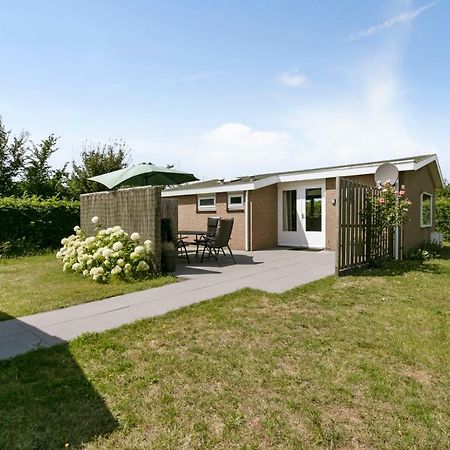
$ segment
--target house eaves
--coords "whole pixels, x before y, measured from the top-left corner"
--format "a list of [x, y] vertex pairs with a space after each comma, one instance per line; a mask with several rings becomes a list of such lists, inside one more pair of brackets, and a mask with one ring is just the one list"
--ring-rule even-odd
[[418, 170], [427, 165], [429, 165], [431, 174], [436, 188], [443, 188], [445, 184], [444, 178], [441, 170], [437, 155], [433, 154], [435, 155], [430, 155], [426, 158], [422, 160], [415, 163], [415, 170]]
[[162, 197], [169, 197], [189, 195], [208, 194], [227, 192], [251, 191], [279, 183], [314, 180], [330, 178], [374, 174], [379, 165], [385, 162], [390, 162], [396, 165], [399, 171], [405, 171], [418, 170], [428, 164], [436, 163], [436, 172], [433, 176], [436, 186], [439, 187], [443, 186], [443, 178], [436, 155], [424, 155], [419, 156], [394, 160], [373, 162], [324, 168], [285, 172], [264, 175], [256, 175], [254, 181], [247, 181], [253, 177], [242, 177], [246, 180], [241, 183], [235, 181], [227, 182], [222, 182], [219, 180], [212, 180], [209, 182], [201, 182], [189, 184], [185, 186], [162, 191]]

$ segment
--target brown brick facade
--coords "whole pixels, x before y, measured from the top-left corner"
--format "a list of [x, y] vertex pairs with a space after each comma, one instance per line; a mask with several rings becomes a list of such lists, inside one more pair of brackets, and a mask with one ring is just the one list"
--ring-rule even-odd
[[[429, 166], [425, 166], [417, 171], [410, 171], [402, 173], [400, 179], [401, 184], [405, 184], [406, 194], [407, 197], [412, 203], [409, 209], [408, 220], [404, 227], [404, 232], [403, 247], [404, 251], [419, 245], [425, 241], [430, 241], [431, 233], [435, 228], [435, 189], [433, 180], [430, 171]], [[421, 195], [424, 191], [433, 195], [432, 210], [433, 215], [431, 227], [422, 228], [421, 225], [420, 209]]]
[[[409, 209], [408, 220], [404, 227], [403, 249], [405, 251], [422, 243], [430, 240], [431, 233], [435, 228], [435, 198], [434, 194], [435, 190], [434, 184], [428, 165], [416, 171], [401, 172], [399, 179], [401, 185], [405, 185], [406, 195], [412, 203]], [[333, 205], [333, 201], [336, 197], [336, 178], [330, 178], [326, 180], [326, 213], [327, 217], [326, 226], [326, 245], [327, 249], [336, 250], [336, 237], [337, 217], [336, 206]], [[433, 214], [432, 227], [422, 228], [420, 224], [420, 200], [422, 192], [427, 192], [433, 194], [433, 204], [432, 208]], [[369, 185], [375, 185], [374, 175], [360, 175], [362, 176], [346, 177], [362, 184]]]
[[[249, 192], [249, 199], [248, 214], [249, 225], [248, 248], [251, 250], [258, 250], [272, 248], [277, 245], [277, 184]], [[197, 204], [197, 195], [190, 195], [175, 197], [178, 201], [178, 212], [179, 230], [187, 230], [206, 229], [206, 222], [208, 217], [213, 216], [219, 216], [223, 218], [234, 218], [234, 224], [231, 241], [231, 248], [237, 250], [245, 250], [245, 210], [229, 211], [227, 207], [228, 193], [216, 193], [216, 211], [198, 211]]]
[[251, 219], [250, 234], [250, 250], [261, 250], [276, 247], [278, 242], [278, 208], [277, 203], [278, 189], [276, 184], [250, 192], [250, 215]]
[[232, 211], [228, 211], [227, 206], [228, 198], [226, 193], [216, 193], [216, 211], [197, 211], [197, 195], [190, 195], [175, 197], [178, 201], [178, 230], [206, 230], [207, 220], [208, 217], [217, 216], [224, 218], [234, 218], [234, 224], [231, 239], [231, 248], [240, 250], [245, 249], [245, 214], [244, 210]]
[[[404, 251], [430, 239], [430, 233], [434, 230], [435, 214], [434, 196], [435, 188], [428, 165], [419, 170], [400, 173], [400, 183], [405, 185], [408, 198], [412, 201], [409, 213], [409, 219], [404, 229]], [[276, 247], [278, 242], [278, 184], [266, 187], [249, 192], [249, 250], [260, 250]], [[227, 193], [216, 193], [216, 211], [201, 212], [197, 211], [197, 195], [191, 195], [174, 197], [178, 199], [179, 229], [205, 229], [208, 216], [233, 217], [235, 221], [232, 236], [231, 247], [237, 250], [245, 250], [245, 211], [227, 211]], [[336, 207], [333, 203], [336, 197], [336, 178], [326, 178], [325, 206], [326, 212], [326, 248], [332, 250], [336, 249], [336, 236], [337, 216]], [[433, 194], [433, 226], [429, 228], [420, 228], [420, 196], [423, 191]], [[373, 174], [347, 177], [364, 185], [375, 185]]]

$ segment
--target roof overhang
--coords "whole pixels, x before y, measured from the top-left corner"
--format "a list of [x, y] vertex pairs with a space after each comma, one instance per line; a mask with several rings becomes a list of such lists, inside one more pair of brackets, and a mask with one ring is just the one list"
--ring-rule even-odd
[[[195, 187], [196, 182], [186, 186], [184, 189], [162, 190], [162, 197], [175, 197], [188, 195], [209, 194], [225, 192], [249, 191], [258, 189], [275, 184], [289, 182], [313, 180], [340, 177], [345, 177], [361, 175], [374, 174], [380, 163], [376, 162], [367, 164], [342, 166], [337, 168], [321, 169], [317, 169], [295, 172], [280, 173], [275, 175], [271, 175], [252, 182], [244, 183], [223, 184], [219, 183], [215, 186], [202, 187]], [[440, 188], [444, 186], [444, 181], [437, 157], [436, 155], [431, 155], [418, 162], [413, 159], [392, 161], [400, 171], [415, 171], [429, 164], [433, 179], [436, 187]]]
[[418, 170], [427, 165], [429, 165], [430, 172], [434, 181], [435, 187], [439, 189], [444, 187], [445, 183], [443, 175], [440, 166], [437, 155], [430, 155], [429, 157], [424, 159], [420, 161], [415, 164], [415, 170]]

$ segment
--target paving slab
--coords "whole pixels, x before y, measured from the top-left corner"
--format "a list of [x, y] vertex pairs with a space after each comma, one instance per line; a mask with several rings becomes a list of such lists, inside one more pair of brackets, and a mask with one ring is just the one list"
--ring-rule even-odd
[[233, 264], [231, 259], [221, 260], [221, 266], [213, 260], [207, 260], [203, 263], [185, 264], [181, 259], [176, 273], [179, 282], [160, 287], [118, 296], [52, 311], [0, 322], [0, 359], [9, 358], [39, 347], [47, 347], [70, 340], [87, 332], [100, 332], [142, 319], [157, 316], [178, 308], [227, 294], [246, 287], [258, 289], [274, 293], [280, 293], [298, 286], [330, 275], [334, 273], [334, 253], [327, 251], [314, 252], [285, 249], [274, 249], [255, 252], [237, 252], [236, 257], [237, 264]]

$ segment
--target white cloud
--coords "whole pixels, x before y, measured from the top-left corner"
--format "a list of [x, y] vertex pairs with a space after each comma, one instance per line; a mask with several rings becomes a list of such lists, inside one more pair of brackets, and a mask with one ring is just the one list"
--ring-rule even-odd
[[221, 168], [224, 176], [246, 175], [276, 170], [289, 165], [290, 151], [292, 147], [292, 141], [290, 135], [284, 132], [276, 131], [256, 130], [247, 125], [239, 123], [226, 123], [205, 133], [200, 139], [200, 148], [205, 148], [209, 160], [213, 165], [209, 167]]
[[408, 11], [386, 20], [378, 24], [356, 33], [348, 36], [346, 40], [351, 41], [361, 38], [372, 36], [384, 30], [386, 30], [398, 25], [407, 24], [415, 19], [427, 10], [435, 6], [440, 1], [434, 1], [412, 11]]
[[216, 145], [222, 147], [241, 149], [255, 149], [259, 150], [263, 149], [272, 148], [285, 145], [289, 139], [288, 135], [284, 133], [269, 131], [254, 130], [250, 126], [239, 123], [226, 123], [211, 130], [204, 134], [203, 138], [206, 143]]
[[300, 87], [304, 86], [308, 83], [308, 79], [303, 75], [296, 70], [292, 71], [287, 71], [282, 73], [279, 77], [280, 82], [289, 87]]
[[401, 105], [405, 94], [405, 88], [398, 74], [402, 56], [402, 47], [397, 40], [387, 42], [380, 48], [378, 53], [369, 55], [368, 59], [355, 64], [348, 75], [351, 79], [353, 88], [343, 96], [337, 95], [304, 106], [295, 111], [289, 121], [293, 138], [300, 141], [304, 163], [309, 166], [315, 166], [385, 159], [424, 153], [432, 151], [421, 143], [406, 121], [408, 111]]
[[[150, 141], [143, 135], [134, 137], [125, 136], [127, 142], [133, 149], [133, 162], [150, 161], [162, 165], [170, 163], [179, 169], [192, 172], [202, 179], [230, 177], [275, 171], [291, 170], [399, 157], [435, 152], [435, 148], [422, 144], [422, 138], [436, 143], [436, 137], [420, 135], [421, 130], [411, 125], [411, 110], [402, 104], [408, 88], [400, 77], [405, 36], [394, 33], [386, 36], [377, 51], [368, 53], [365, 60], [354, 61], [346, 67], [343, 83], [339, 84], [339, 79], [333, 79], [334, 95], [328, 90], [325, 97], [319, 88], [311, 100], [304, 99], [295, 111], [286, 111], [285, 121], [273, 129], [254, 128], [251, 124], [229, 120], [213, 128], [205, 130], [192, 130], [189, 135], [180, 135], [176, 137], [162, 136], [160, 141]], [[360, 37], [371, 35], [400, 23], [412, 20], [427, 9], [434, 6], [435, 2], [408, 13], [408, 17], [401, 15], [364, 33]], [[304, 85], [308, 80], [296, 70], [281, 74], [279, 80], [288, 86], [296, 87]], [[172, 82], [193, 81], [211, 76], [205, 73], [192, 75]], [[450, 157], [442, 153], [441, 162], [449, 165]], [[277, 116], [272, 121], [279, 124], [284, 119]]]
[[237, 176], [248, 175], [276, 170], [289, 168], [292, 160], [292, 140], [288, 133], [277, 131], [258, 130], [241, 123], [229, 122], [189, 138], [181, 138], [172, 142], [153, 142], [132, 140], [126, 141], [133, 147], [134, 163], [149, 159], [147, 155], [151, 155], [151, 161], [157, 164], [175, 164], [176, 168], [193, 172], [201, 179], [214, 178], [229, 178]]
[[302, 146], [303, 162], [308, 166], [316, 166], [386, 159], [423, 153], [427, 151], [409, 134], [397, 112], [386, 109], [377, 110], [373, 109], [366, 103], [362, 103], [342, 105], [338, 103], [306, 108], [297, 113], [294, 126], [304, 141]]
[[218, 72], [205, 72], [201, 73], [196, 73], [183, 76], [166, 80], [165, 84], [173, 85], [174, 84], [188, 83], [191, 82], [198, 81], [210, 78], [218, 74], [216, 73]]

